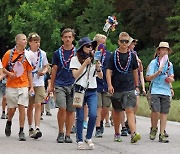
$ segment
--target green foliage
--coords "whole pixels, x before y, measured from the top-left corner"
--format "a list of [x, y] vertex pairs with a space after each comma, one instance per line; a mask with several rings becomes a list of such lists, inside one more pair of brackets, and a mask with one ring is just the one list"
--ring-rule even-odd
[[[42, 0], [38, 0], [35, 2], [24, 2], [17, 11], [15, 15], [9, 22], [11, 23], [12, 27], [11, 31], [10, 32], [15, 35], [18, 33], [24, 33], [28, 35], [31, 32], [36, 32], [41, 36], [42, 44], [41, 46], [43, 50], [49, 51], [53, 51], [56, 45], [58, 45], [60, 41], [60, 35], [59, 33], [62, 26], [57, 19], [57, 13], [56, 15], [54, 10], [57, 6], [56, 5], [55, 0], [48, 0], [46, 1]], [[48, 44], [51, 43], [51, 45]]]
[[[109, 16], [115, 15], [115, 11], [112, 5], [112, 2], [113, 4], [114, 0], [89, 0], [86, 2], [88, 2], [87, 6], [82, 13], [82, 15], [78, 16], [76, 19], [76, 25], [79, 32], [79, 37], [87, 36], [89, 33], [94, 32], [101, 33], [106, 35], [106, 33], [102, 31], [107, 18]], [[118, 35], [119, 31], [121, 28], [122, 27], [120, 23], [119, 24], [117, 27], [118, 30], [114, 31], [115, 32], [110, 32], [109, 38], [114, 41], [113, 43], [117, 42]], [[115, 16], [117, 17], [117, 20], [119, 20], [119, 16]]]
[[[176, 116], [179, 115], [180, 111], [180, 100], [172, 100], [171, 103], [170, 111], [168, 115], [168, 120], [180, 122], [180, 116]], [[148, 103], [146, 97], [140, 97], [140, 101], [139, 106], [137, 111], [137, 115], [142, 116], [149, 117], [150, 115], [150, 111]]]
[[180, 81], [176, 81], [172, 83], [174, 91], [175, 94], [173, 98], [175, 99], [179, 99], [180, 101]]
[[168, 34], [167, 38], [172, 41], [173, 46], [172, 49], [173, 47], [173, 52], [171, 58], [170, 58], [172, 62], [174, 65], [175, 72], [176, 78], [180, 79], [180, 72], [178, 71], [177, 71], [180, 67], [180, 51], [179, 53], [180, 49], [180, 0], [177, 0], [177, 2], [174, 9], [173, 10], [174, 15], [168, 18], [167, 17], [168, 24], [169, 22], [169, 36]]

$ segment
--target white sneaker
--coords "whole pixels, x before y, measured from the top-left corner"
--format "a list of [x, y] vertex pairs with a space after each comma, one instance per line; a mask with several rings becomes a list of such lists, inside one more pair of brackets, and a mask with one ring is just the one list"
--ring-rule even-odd
[[77, 145], [77, 149], [80, 150], [85, 150], [85, 146], [83, 142], [81, 141], [82, 142], [78, 142]]
[[85, 141], [88, 145], [89, 149], [93, 150], [94, 148], [94, 144], [91, 139], [85, 139]]

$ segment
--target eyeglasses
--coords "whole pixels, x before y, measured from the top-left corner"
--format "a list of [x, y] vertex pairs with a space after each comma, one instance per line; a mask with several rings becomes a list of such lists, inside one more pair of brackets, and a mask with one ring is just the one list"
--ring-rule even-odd
[[92, 49], [92, 45], [90, 44], [86, 44], [85, 46], [86, 48], [90, 48], [91, 47]]
[[129, 40], [119, 40], [121, 44], [122, 43], [127, 43], [125, 44], [129, 43]]

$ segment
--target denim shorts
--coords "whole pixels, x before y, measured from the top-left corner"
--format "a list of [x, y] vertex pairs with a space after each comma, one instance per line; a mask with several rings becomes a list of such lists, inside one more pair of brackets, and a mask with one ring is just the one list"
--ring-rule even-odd
[[117, 92], [116, 92], [110, 97], [112, 102], [112, 107], [113, 105], [114, 110], [121, 111], [122, 111], [129, 108], [134, 108], [136, 105], [136, 99], [137, 99], [135, 94], [135, 90], [131, 90], [133, 91]]
[[170, 96], [157, 94], [151, 94], [151, 100], [150, 104], [151, 106], [151, 110], [154, 112], [158, 112], [162, 113], [167, 114], [169, 113], [170, 105]]
[[57, 86], [55, 87], [56, 99], [56, 107], [60, 108], [64, 108], [68, 111], [72, 112], [76, 110], [74, 109], [76, 108], [72, 107], [73, 98], [72, 96], [73, 86], [71, 85], [72, 86], [57, 87]]

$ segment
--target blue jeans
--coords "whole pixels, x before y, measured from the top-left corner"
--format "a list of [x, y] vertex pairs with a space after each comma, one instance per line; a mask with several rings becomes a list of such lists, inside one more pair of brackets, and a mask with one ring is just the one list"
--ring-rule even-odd
[[[93, 131], [95, 126], [97, 113], [97, 100], [98, 102], [97, 95], [97, 91], [95, 90], [87, 90], [85, 94], [84, 100], [84, 104], [87, 103], [89, 111], [88, 109], [88, 115], [89, 119], [88, 122], [88, 126], [86, 135], [86, 139], [91, 139], [92, 137]], [[76, 111], [76, 119], [77, 117], [76, 124], [77, 129], [76, 138], [77, 142], [82, 141], [83, 141], [83, 129], [84, 113], [84, 109], [83, 107], [81, 108], [77, 108]]]

